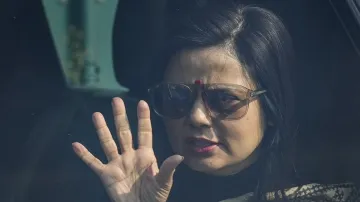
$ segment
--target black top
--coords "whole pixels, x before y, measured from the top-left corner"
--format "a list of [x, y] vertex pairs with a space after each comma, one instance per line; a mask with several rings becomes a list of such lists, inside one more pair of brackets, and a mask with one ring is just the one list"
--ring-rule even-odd
[[170, 197], [171, 202], [185, 201], [192, 202], [192, 201], [197, 202], [201, 201], [212, 202], [216, 202], [230, 198], [234, 198], [246, 193], [253, 192], [257, 183], [256, 176], [257, 165], [256, 164], [237, 174], [229, 176], [213, 176], [206, 174], [190, 170], [186, 165], [181, 165], [176, 171], [173, 188]]

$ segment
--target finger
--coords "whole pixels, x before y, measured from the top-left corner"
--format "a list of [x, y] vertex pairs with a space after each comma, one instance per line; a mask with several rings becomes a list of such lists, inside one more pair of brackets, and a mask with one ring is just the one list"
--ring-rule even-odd
[[119, 155], [117, 147], [115, 142], [108, 127], [107, 126], [106, 122], [102, 114], [98, 112], [97, 112], [93, 114], [93, 122], [95, 126], [101, 146], [109, 162], [110, 161], [117, 158], [118, 158]]
[[100, 160], [95, 157], [81, 144], [77, 142], [73, 142], [72, 145], [74, 151], [79, 158], [92, 169], [95, 173], [100, 174], [101, 174], [104, 165]]
[[137, 109], [138, 119], [138, 142], [139, 148], [143, 148], [145, 147], [149, 148], [152, 148], [152, 129], [150, 115], [150, 110], [148, 105], [145, 101], [141, 100], [138, 105]]
[[127, 118], [125, 105], [122, 99], [118, 98], [114, 98], [112, 103], [113, 107], [113, 111], [115, 123], [117, 134], [117, 136], [119, 140], [121, 152], [124, 152], [133, 150], [133, 143], [131, 131], [128, 120]]
[[178, 155], [174, 155], [166, 159], [163, 163], [157, 176], [156, 175], [156, 179], [160, 187], [166, 190], [170, 191], [171, 188], [173, 183], [173, 177], [176, 167], [182, 162], [184, 158], [182, 156]]

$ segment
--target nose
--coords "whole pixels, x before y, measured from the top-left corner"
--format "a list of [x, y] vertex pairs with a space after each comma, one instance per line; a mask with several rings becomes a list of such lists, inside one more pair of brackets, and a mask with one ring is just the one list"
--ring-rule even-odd
[[195, 102], [191, 111], [189, 115], [189, 120], [191, 125], [195, 127], [210, 127], [211, 125], [211, 118], [209, 115], [208, 111], [201, 98], [198, 98]]

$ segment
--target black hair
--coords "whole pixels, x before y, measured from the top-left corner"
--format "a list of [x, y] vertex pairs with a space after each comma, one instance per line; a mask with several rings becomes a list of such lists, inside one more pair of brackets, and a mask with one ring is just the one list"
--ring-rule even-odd
[[[257, 200], [266, 200], [266, 192], [280, 190], [292, 183], [295, 177], [293, 164], [291, 160], [291, 151], [293, 139], [295, 134], [294, 125], [294, 101], [290, 76], [290, 69], [293, 59], [293, 53], [291, 37], [281, 20], [269, 10], [254, 6], [245, 6], [228, 1], [204, 1], [201, 6], [183, 11], [179, 9], [172, 10], [167, 20], [168, 37], [166, 43], [165, 61], [155, 70], [158, 81], [162, 80], [164, 69], [172, 56], [179, 51], [200, 48], [208, 47], [230, 43], [236, 55], [247, 73], [255, 84], [257, 88], [266, 89], [267, 93], [260, 97], [260, 103], [267, 120], [271, 120], [272, 123], [265, 132], [264, 138], [261, 144], [263, 151], [259, 162], [265, 165], [260, 166], [262, 170], [255, 193]], [[280, 199], [284, 192], [274, 194]]]

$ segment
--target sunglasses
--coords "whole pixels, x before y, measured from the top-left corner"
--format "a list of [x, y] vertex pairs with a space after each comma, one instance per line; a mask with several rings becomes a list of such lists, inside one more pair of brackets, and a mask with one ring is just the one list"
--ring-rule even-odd
[[251, 90], [241, 85], [223, 84], [203, 84], [197, 79], [194, 84], [174, 83], [161, 83], [153, 87], [148, 89], [151, 104], [155, 113], [164, 118], [175, 119], [179, 119], [189, 115], [197, 98], [201, 96], [203, 102], [210, 116], [214, 118], [227, 119], [241, 119], [247, 112], [250, 102], [266, 92], [266, 90]]

